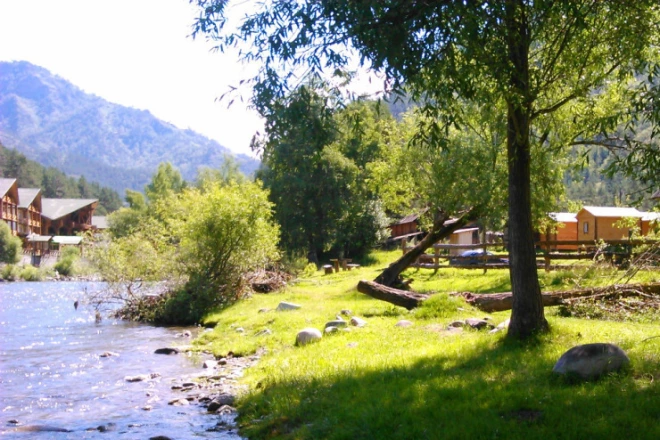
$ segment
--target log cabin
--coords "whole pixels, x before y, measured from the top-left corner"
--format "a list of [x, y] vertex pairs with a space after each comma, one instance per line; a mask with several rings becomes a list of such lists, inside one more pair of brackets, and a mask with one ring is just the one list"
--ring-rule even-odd
[[32, 234], [41, 235], [41, 219], [42, 203], [41, 190], [37, 188], [18, 188], [19, 203], [18, 206], [18, 236], [25, 237]]
[[[550, 241], [578, 241], [578, 221], [575, 213], [563, 212], [552, 212], [548, 214], [554, 225], [554, 227], [548, 227], [545, 232], [539, 234], [539, 242]], [[561, 244], [551, 246], [551, 250], [577, 250], [578, 246], [576, 245], [568, 245]]]
[[6, 178], [0, 178], [0, 218], [8, 224], [11, 230], [13, 235], [18, 236], [18, 209], [19, 201], [18, 188], [16, 179]]
[[73, 235], [93, 229], [92, 220], [94, 211], [98, 205], [98, 199], [56, 199], [42, 198], [42, 233], [49, 235], [61, 235], [59, 236]]
[[[576, 215], [578, 222], [578, 240], [583, 241], [612, 240], [620, 240], [627, 239], [632, 235], [634, 227], [638, 227], [641, 231], [642, 219], [645, 214], [634, 208], [614, 207], [601, 207], [585, 206]], [[631, 218], [635, 220], [635, 226], [632, 227], [618, 225], [618, 222], [627, 218]]]

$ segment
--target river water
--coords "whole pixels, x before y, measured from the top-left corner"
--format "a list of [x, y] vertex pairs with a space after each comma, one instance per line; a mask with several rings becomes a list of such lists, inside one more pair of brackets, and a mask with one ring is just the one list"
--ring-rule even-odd
[[[74, 300], [82, 299], [83, 289], [94, 290], [103, 286], [99, 283], [65, 282], [0, 283], [0, 438], [87, 439], [147, 439], [161, 435], [174, 439], [196, 439], [201, 438], [240, 439], [236, 434], [210, 431], [218, 422], [219, 416], [206, 414], [206, 410], [198, 405], [176, 407], [167, 403], [179, 396], [170, 388], [184, 376], [194, 376], [200, 372], [202, 359], [184, 354], [166, 356], [154, 354], [154, 349], [190, 343], [189, 339], [178, 337], [184, 330], [192, 330], [193, 335], [200, 329], [164, 328], [106, 318], [97, 324], [94, 311], [83, 304], [75, 311]], [[161, 376], [144, 382], [127, 382], [124, 377], [156, 373]], [[41, 432], [23, 432], [30, 426], [40, 426]], [[44, 427], [70, 430], [66, 432], [43, 431]], [[103, 352], [114, 352], [120, 356], [100, 357]]]

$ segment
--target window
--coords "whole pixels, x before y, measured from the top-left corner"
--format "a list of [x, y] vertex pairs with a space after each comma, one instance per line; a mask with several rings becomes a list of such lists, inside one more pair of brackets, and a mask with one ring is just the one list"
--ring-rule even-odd
[[589, 231], [589, 224], [588, 222], [584, 222], [583, 227], [583, 233], [587, 234]]

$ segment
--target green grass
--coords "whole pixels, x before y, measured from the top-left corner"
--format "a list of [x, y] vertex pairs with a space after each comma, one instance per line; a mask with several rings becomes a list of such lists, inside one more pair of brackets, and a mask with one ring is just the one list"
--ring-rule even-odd
[[[373, 266], [326, 276], [319, 272], [291, 284], [284, 292], [255, 296], [207, 317], [207, 324], [216, 327], [195, 342], [200, 349], [211, 349], [217, 356], [232, 352], [243, 356], [265, 348], [265, 354], [258, 364], [247, 370], [243, 380], [251, 391], [238, 399], [240, 432], [250, 438], [317, 439], [365, 439], [528, 438], [660, 438], [660, 389], [653, 378], [660, 377], [660, 338], [643, 341], [660, 333], [659, 323], [625, 323], [563, 318], [547, 309], [552, 332], [527, 345], [507, 342], [502, 334], [493, 335], [472, 331], [452, 335], [443, 330], [449, 322], [463, 317], [485, 317], [484, 313], [471, 308], [460, 299], [439, 293], [412, 312], [370, 298], [354, 290], [359, 279], [372, 279], [399, 253], [376, 253]], [[552, 367], [561, 354], [576, 344], [612, 341], [627, 351], [632, 363], [629, 371], [592, 382], [572, 384], [552, 376]], [[417, 290], [443, 292], [466, 290], [485, 292], [509, 290], [508, 271], [451, 269], [440, 271], [408, 271]], [[323, 337], [320, 342], [302, 347], [294, 346], [296, 332], [308, 326], [321, 329], [343, 309], [349, 309], [369, 322], [366, 327]], [[569, 288], [573, 274], [540, 273], [543, 283], [558, 289]], [[274, 309], [281, 300], [301, 304], [300, 310], [277, 313]], [[509, 317], [507, 311], [489, 315], [495, 324]], [[408, 319], [415, 324], [410, 328], [394, 327], [399, 319]], [[598, 274], [583, 278], [597, 284], [607, 278]], [[265, 327], [272, 331], [271, 335], [256, 336]], [[652, 282], [660, 275], [641, 274]]]

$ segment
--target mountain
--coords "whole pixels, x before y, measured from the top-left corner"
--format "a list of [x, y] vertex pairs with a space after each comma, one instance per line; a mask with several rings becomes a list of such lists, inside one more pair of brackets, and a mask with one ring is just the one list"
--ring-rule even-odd
[[[9, 148], [15, 149], [43, 165], [55, 167], [70, 175], [86, 177], [123, 193], [125, 189], [142, 190], [160, 163], [168, 161], [178, 168], [185, 180], [194, 180], [199, 166], [220, 167], [226, 155], [234, 155], [218, 143], [191, 130], [180, 129], [153, 116], [149, 111], [130, 108], [111, 103], [97, 96], [88, 94], [64, 79], [28, 62], [15, 62], [0, 62], [0, 142]], [[234, 157], [243, 173], [250, 175], [259, 167], [259, 161], [246, 155]]]

